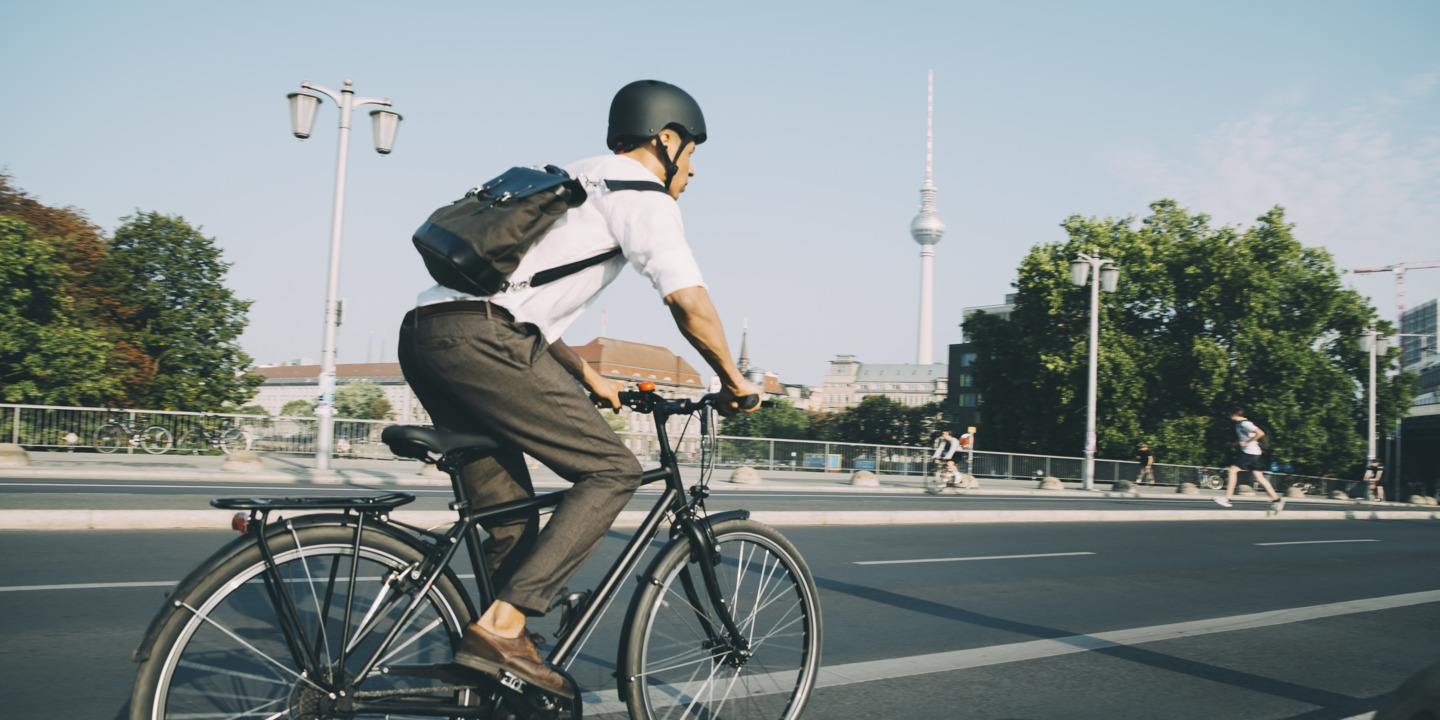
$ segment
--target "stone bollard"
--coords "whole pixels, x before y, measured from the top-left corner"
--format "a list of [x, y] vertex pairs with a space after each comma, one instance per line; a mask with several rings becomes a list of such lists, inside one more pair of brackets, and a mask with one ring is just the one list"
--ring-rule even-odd
[[20, 446], [16, 444], [6, 443], [0, 443], [0, 466], [12, 467], [23, 466], [28, 466], [30, 463], [27, 452]]
[[1113, 482], [1111, 489], [1114, 492], [1134, 492], [1135, 490], [1134, 485], [1128, 480], [1121, 479]]
[[747, 466], [740, 466], [734, 470], [729, 480], [731, 483], [740, 484], [757, 484], [761, 482], [761, 478], [758, 472], [753, 467]]
[[448, 479], [449, 475], [439, 469], [436, 465], [429, 463], [424, 463], [420, 472], [417, 473], [418, 476], [428, 478], [441, 478]]
[[1037, 489], [1055, 491], [1064, 490], [1064, 485], [1058, 478], [1051, 476], [1042, 477]]
[[255, 451], [241, 450], [230, 454], [225, 459], [221, 467], [221, 471], [244, 472], [259, 471], [265, 469], [260, 457]]
[[1305, 497], [1305, 491], [1298, 486], [1292, 485], [1285, 490], [1285, 497], [1290, 498], [1301, 498]]
[[1193, 483], [1185, 482], [1179, 485], [1177, 489], [1177, 494], [1195, 495], [1199, 495], [1199, 489], [1197, 485]]
[[1236, 495], [1247, 496], [1252, 496], [1256, 495], [1256, 490], [1252, 485], [1240, 484], [1236, 490]]
[[1345, 491], [1336, 489], [1329, 494], [1330, 499], [1343, 500], [1349, 499], [1348, 495]]
[[880, 483], [873, 472], [866, 470], [861, 470], [853, 473], [850, 485], [856, 486], [878, 487]]

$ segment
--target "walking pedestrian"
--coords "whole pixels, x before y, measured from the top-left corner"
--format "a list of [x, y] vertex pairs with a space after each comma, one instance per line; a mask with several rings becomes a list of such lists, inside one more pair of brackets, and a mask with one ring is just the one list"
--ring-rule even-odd
[[1384, 491], [1380, 481], [1384, 471], [1383, 465], [1378, 458], [1371, 458], [1364, 474], [1363, 479], [1367, 499], [1384, 502]]
[[1224, 498], [1215, 498], [1215, 502], [1225, 507], [1231, 507], [1239, 473], [1242, 469], [1250, 471], [1255, 482], [1264, 488], [1271, 501], [1271, 511], [1277, 513], [1283, 510], [1286, 501], [1274, 489], [1261, 471], [1261, 457], [1263, 452], [1258, 442], [1260, 438], [1265, 436], [1265, 432], [1245, 417], [1242, 407], [1235, 407], [1230, 413], [1237, 435], [1237, 442], [1229, 444], [1235, 448], [1228, 469], [1228, 478]]
[[1139, 474], [1137, 478], [1136, 484], [1143, 484], [1148, 476], [1150, 484], [1155, 484], [1153, 469], [1154, 456], [1149, 448], [1148, 444], [1141, 443], [1138, 450], [1136, 459], [1140, 466]]
[[[405, 377], [439, 430], [492, 435], [503, 442], [504, 450], [473, 462], [461, 471], [466, 500], [478, 508], [534, 495], [524, 455], [529, 454], [574, 485], [541, 531], [538, 515], [483, 524], [491, 536], [483, 548], [499, 598], [465, 629], [454, 654], [455, 663], [497, 676], [504, 670], [549, 692], [571, 697], [570, 685], [539, 657], [525, 620], [545, 614], [557, 592], [597, 546], [641, 482], [642, 467], [598, 412], [586, 391], [599, 398], [599, 406], [618, 410], [623, 383], [600, 375], [560, 338], [565, 330], [628, 265], [646, 277], [664, 300], [681, 332], [719, 377], [717, 408], [727, 417], [740, 410], [741, 398], [760, 393], [732, 362], [721, 322], [686, 239], [677, 201], [694, 173], [690, 154], [708, 137], [700, 107], [688, 93], [668, 83], [646, 80], [628, 84], [615, 95], [609, 112], [608, 155], [581, 160], [564, 169], [590, 187], [588, 200], [567, 212], [523, 257], [513, 275], [522, 278], [619, 249], [610, 259], [543, 285], [518, 284], [485, 298], [437, 285], [423, 292], [402, 323], [399, 360]], [[616, 188], [605, 181], [663, 186], [664, 193]]]

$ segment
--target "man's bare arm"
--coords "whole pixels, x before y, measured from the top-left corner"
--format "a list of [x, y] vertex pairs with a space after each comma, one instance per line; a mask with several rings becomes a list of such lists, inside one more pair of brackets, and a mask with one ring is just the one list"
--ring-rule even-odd
[[678, 290], [665, 297], [665, 303], [670, 309], [678, 328], [720, 378], [722, 383], [721, 410], [727, 415], [739, 409], [733, 397], [758, 394], [759, 390], [742, 375], [732, 360], [720, 318], [704, 287], [697, 286]]
[[619, 406], [618, 394], [623, 388], [623, 384], [600, 375], [571, 348], [561, 340], [557, 340], [549, 346], [549, 353], [572, 375], [594, 393], [604, 399], [604, 406], [618, 410]]

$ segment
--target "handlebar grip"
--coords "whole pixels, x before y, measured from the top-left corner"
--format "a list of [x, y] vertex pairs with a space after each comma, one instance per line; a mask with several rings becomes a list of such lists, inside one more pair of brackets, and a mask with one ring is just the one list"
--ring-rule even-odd
[[748, 395], [737, 398], [737, 404], [739, 408], [747, 410], [755, 407], [761, 403], [761, 396], [757, 394], [755, 395]]

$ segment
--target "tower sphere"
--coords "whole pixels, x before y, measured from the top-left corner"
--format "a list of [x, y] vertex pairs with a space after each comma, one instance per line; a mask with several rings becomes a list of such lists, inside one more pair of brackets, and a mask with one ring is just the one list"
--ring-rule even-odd
[[946, 230], [946, 225], [940, 218], [935, 208], [934, 199], [935, 188], [926, 186], [922, 191], [921, 207], [911, 224], [910, 232], [915, 242], [923, 246], [933, 246], [941, 240]]

